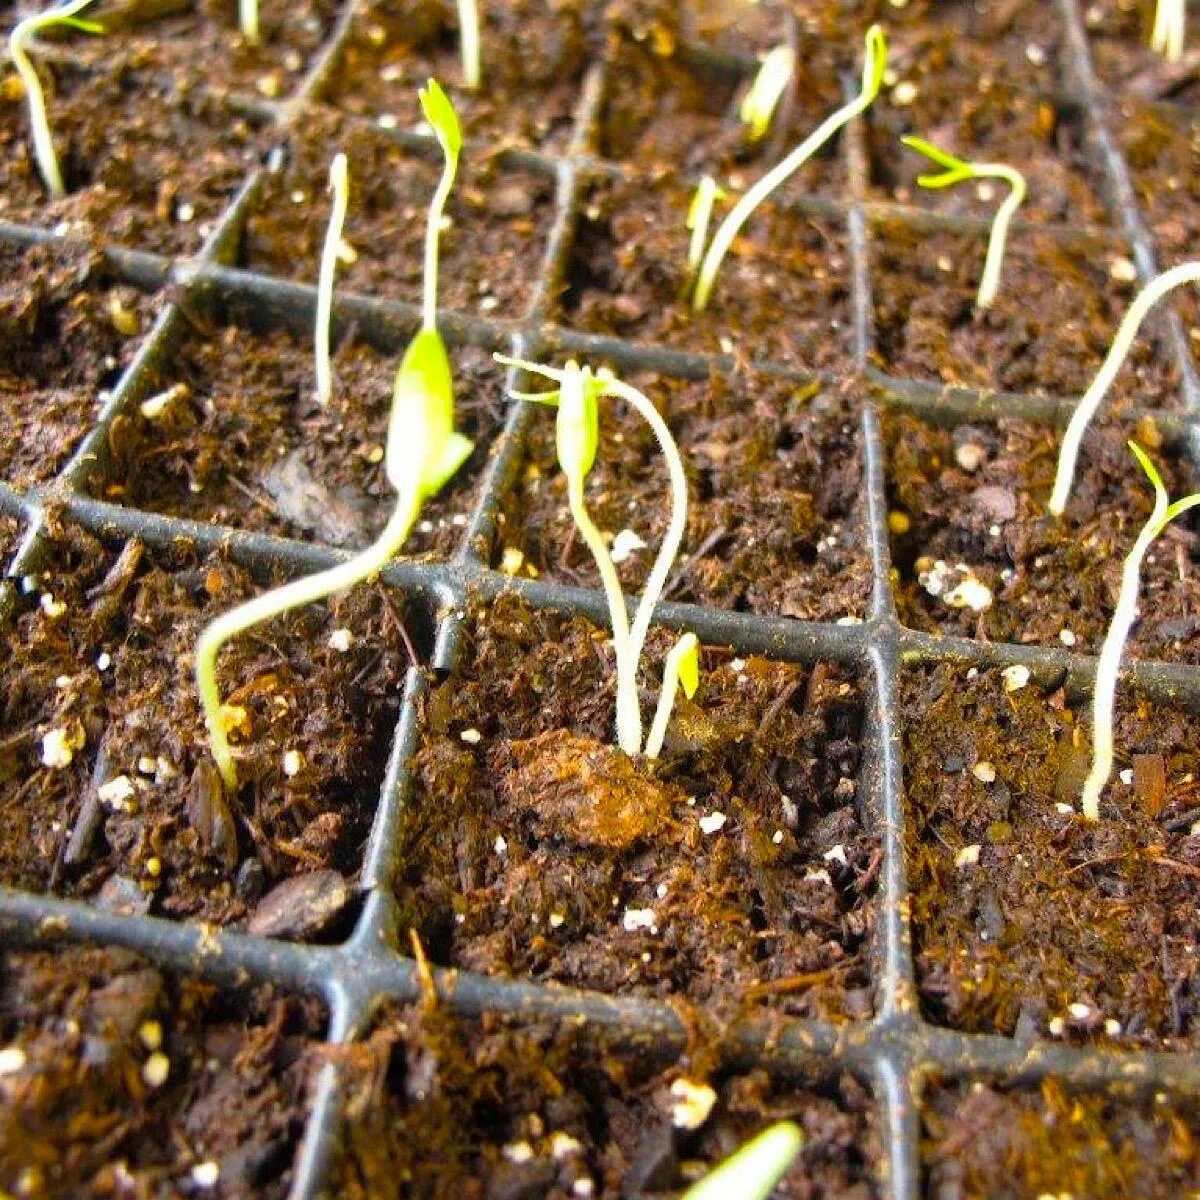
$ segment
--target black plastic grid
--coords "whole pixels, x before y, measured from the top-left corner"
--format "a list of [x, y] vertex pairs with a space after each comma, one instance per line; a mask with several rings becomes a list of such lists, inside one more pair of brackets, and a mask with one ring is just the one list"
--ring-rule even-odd
[[[913, 1200], [921, 1193], [919, 1100], [927, 1077], [991, 1080], [1018, 1085], [1054, 1075], [1075, 1088], [1123, 1087], [1200, 1094], [1200, 1060], [1193, 1054], [1122, 1051], [954, 1032], [926, 1022], [919, 1012], [908, 918], [898, 678], [902, 666], [944, 663], [984, 666], [1027, 665], [1038, 683], [1062, 682], [1078, 697], [1089, 693], [1095, 659], [1060, 649], [930, 636], [901, 626], [892, 596], [880, 414], [889, 408], [906, 408], [943, 422], [1009, 414], [1044, 424], [1061, 423], [1072, 399], [1003, 394], [885, 376], [872, 363], [870, 225], [893, 216], [919, 228], [980, 231], [987, 222], [932, 214], [866, 199], [863, 132], [856, 121], [840, 140], [849, 191], [840, 198], [800, 197], [791, 204], [842, 222], [851, 249], [855, 353], [866, 382], [862, 418], [867, 539], [874, 577], [869, 616], [858, 625], [828, 625], [664, 602], [657, 621], [696, 631], [704, 643], [799, 663], [834, 660], [858, 670], [867, 693], [859, 803], [864, 825], [878, 837], [883, 855], [872, 949], [873, 1018], [836, 1025], [810, 1020], [750, 1019], [725, 1030], [727, 1061], [789, 1075], [852, 1071], [874, 1089], [884, 1150], [877, 1186], [893, 1200]], [[397, 869], [397, 828], [409, 785], [405, 771], [418, 737], [416, 702], [428, 677], [412, 670], [361, 872], [362, 907], [353, 934], [340, 946], [301, 945], [156, 918], [115, 916], [88, 904], [0, 888], [0, 927], [15, 940], [54, 938], [129, 946], [161, 964], [226, 984], [267, 981], [321, 995], [330, 1007], [329, 1039], [338, 1043], [360, 1037], [382, 999], [416, 1000], [421, 988], [389, 887]], [[309, 330], [315, 305], [314, 288], [233, 269], [245, 216], [269, 166], [254, 170], [198, 256], [176, 262], [126, 247], [103, 250], [120, 277], [147, 289], [171, 286], [174, 294], [70, 463], [51, 484], [21, 493], [0, 483], [0, 512], [21, 518], [26, 533], [0, 593], [0, 620], [11, 613], [17, 579], [39, 569], [48, 506], [112, 543], [135, 536], [154, 548], [183, 538], [206, 550], [221, 548], [254, 570], [314, 571], [341, 557], [330, 547], [152, 514], [89, 497], [83, 480], [105, 473], [108, 428], [147, 395], [147, 369], [179, 343], [188, 308], [216, 313], [252, 328]], [[505, 152], [513, 162], [556, 179], [556, 214], [532, 310], [519, 322], [445, 312], [438, 322], [451, 345], [471, 343], [533, 358], [579, 357], [694, 379], [737, 369], [735, 361], [574, 332], [555, 323], [555, 299], [566, 270], [580, 197], [590, 179], [622, 170], [591, 153], [602, 99], [611, 83], [600, 63], [583, 80], [572, 142], [560, 158], [518, 149]], [[432, 665], [454, 671], [467, 603], [515, 591], [533, 607], [607, 620], [598, 592], [508, 576], [490, 567], [479, 548], [491, 545], [500, 500], [517, 481], [531, 406], [513, 406], [456, 555], [442, 563], [394, 562], [383, 580], [424, 608], [437, 629]], [[435, 969], [439, 995], [454, 1012], [580, 1018], [611, 1030], [630, 1044], [678, 1054], [687, 1042], [684, 1025], [670, 1004]], [[1138, 210], [1129, 173], [1107, 121], [1112, 100], [1091, 69], [1086, 35], [1076, 0], [1059, 0], [1067, 88], [1086, 115], [1089, 151], [1115, 225], [1103, 235], [1130, 250], [1142, 284], [1157, 274], [1155, 247]], [[337, 1068], [324, 1067], [295, 1171], [295, 1200], [322, 1194], [339, 1141], [341, 1114]], [[417, 306], [338, 292], [334, 322], [383, 352], [397, 353], [417, 323]], [[297, 94], [283, 102], [229, 101], [286, 134], [320, 95], [348, 37], [356, 6], [349, 2]], [[1182, 414], [1156, 417], [1165, 432], [1194, 458], [1200, 450], [1200, 388], [1182, 322], [1169, 309], [1161, 348], [1182, 377]], [[1200, 713], [1200, 669], [1166, 662], [1128, 662], [1124, 675], [1152, 699], [1172, 699]], [[0, 223], [0, 241], [33, 243], [57, 236], [48, 230]], [[391, 135], [418, 150], [432, 147], [420, 134]], [[1066, 243], [1080, 231], [1037, 226]], [[796, 378], [813, 378], [766, 362], [761, 369]]]

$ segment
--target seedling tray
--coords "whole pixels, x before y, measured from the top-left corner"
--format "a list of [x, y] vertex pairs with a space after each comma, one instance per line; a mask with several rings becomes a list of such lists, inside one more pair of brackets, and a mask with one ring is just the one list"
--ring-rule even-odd
[[[763, 1010], [720, 1027], [718, 1059], [725, 1071], [764, 1069], [777, 1081], [827, 1079], [848, 1072], [870, 1089], [881, 1147], [874, 1187], [892, 1200], [916, 1200], [928, 1183], [930, 1162], [922, 1157], [922, 1105], [953, 1109], [976, 1085], [1036, 1093], [1042, 1085], [1121, 1099], [1160, 1095], [1186, 1105], [1200, 1097], [1200, 1058], [1179, 1038], [1167, 1050], [951, 1028], [920, 1000], [912, 925], [912, 815], [906, 804], [904, 680], [943, 668], [962, 681], [1018, 665], [1029, 669], [1032, 685], [1075, 706], [1089, 695], [1095, 658], [1062, 645], [1017, 643], [913, 629], [899, 618], [884, 425], [904, 413], [952, 431], [1015, 417], [1036, 430], [1060, 427], [1075, 394], [993, 390], [926, 378], [879, 337], [890, 242], [982, 248], [983, 213], [931, 210], [883, 199], [869, 177], [867, 127], [855, 121], [839, 140], [833, 190], [790, 194], [783, 205], [799, 224], [820, 222], [844, 248], [852, 391], [861, 428], [861, 553], [870, 563], [870, 589], [860, 621], [832, 624], [672, 601], [659, 606], [658, 623], [697, 632], [704, 646], [806, 666], [835, 663], [859, 681], [862, 700], [861, 763], [856, 792], [859, 819], [881, 853], [869, 939], [871, 1014], [833, 1022]], [[468, 513], [449, 553], [397, 560], [381, 576], [402, 607], [425, 667], [409, 671], [379, 797], [359, 868], [353, 917], [333, 943], [305, 944], [188, 921], [119, 913], [38, 890], [0, 889], [0, 927], [12, 942], [60, 941], [132, 948], [159, 966], [228, 987], [264, 982], [320, 997], [328, 1008], [327, 1039], [335, 1045], [363, 1040], [385, 1002], [419, 1003], [426, 993], [392, 886], [407, 866], [400, 858], [402, 816], [415, 788], [411, 764], [420, 744], [422, 699], [467, 661], [469, 614], [508, 594], [537, 611], [607, 623], [600, 592], [498, 570], [507, 504], [521, 484], [527, 444], [543, 414], [520, 404], [504, 410], [502, 430], [491, 430]], [[263, 580], [313, 572], [346, 553], [324, 540], [302, 541], [145, 510], [110, 493], [120, 465], [114, 434], [170, 377], [169, 362], [200, 319], [262, 338], [287, 330], [304, 344], [315, 313], [314, 287], [243, 269], [249, 221], [285, 166], [287, 145], [336, 81], [355, 32], [356, 5], [347, 3], [294, 95], [224, 100], [270, 132], [280, 148], [251, 172], [194, 258], [168, 259], [128, 244], [97, 247], [113, 275], [166, 301], [66, 466], [53, 479], [23, 488], [0, 484], [1, 527], [14, 551], [0, 597], [0, 613], [10, 622], [26, 603], [22, 581], [38, 574], [54, 549], [49, 528], [75, 525], [117, 550], [134, 538], [155, 552], [192, 544], [202, 557], [219, 550]], [[570, 135], [548, 139], [556, 153], [510, 147], [499, 164], [545, 180], [554, 204], [535, 284], [523, 312], [508, 305], [444, 311], [438, 321], [456, 356], [475, 348], [550, 362], [568, 357], [676, 380], [736, 379], [742, 354], [590, 333], [565, 316], [559, 297], [579, 298], [572, 274], [590, 197], [625, 180], [630, 166], [602, 157], [598, 131], [617, 80], [600, 62], [580, 78]], [[1012, 239], [1018, 256], [1036, 243], [1051, 255], [1130, 260], [1140, 287], [1161, 265], [1121, 150], [1117, 102], [1092, 69], [1084, 17], [1075, 0], [1059, 0], [1049, 13], [1062, 63], [1052, 101], [1080, 122], [1079, 162], [1111, 223], [1083, 230], [1050, 221], [1017, 222]], [[668, 1063], [696, 1047], [677, 1004], [438, 967], [432, 971], [440, 1006], [466, 1018], [494, 1012], [524, 1023], [557, 1018], [604, 1031], [628, 1050]], [[1184, 483], [1200, 447], [1200, 391], [1184, 325], [1169, 303], [1155, 320], [1142, 366], [1164, 398], [1148, 415], [1126, 405], [1127, 425], [1152, 415]], [[321, 1069], [290, 1187], [295, 1200], [326, 1195], [349, 1122], [342, 1069], [335, 1056]], [[414, 303], [351, 292], [339, 282], [333, 341], [352, 330], [358, 343], [394, 359], [419, 321]], [[1121, 691], [1200, 716], [1200, 669], [1159, 650], [1126, 662]], [[800, 386], [836, 382], [781, 356], [753, 363], [764, 375]], [[3, 244], [71, 243], [70, 231], [0, 222]], [[417, 158], [437, 159], [430, 139], [417, 132], [375, 129]], [[736, 76], [750, 65], [726, 53], [692, 47], [691, 60]], [[370, 126], [371, 116], [350, 114], [344, 127]], [[777, 322], [787, 345], [787, 312]]]

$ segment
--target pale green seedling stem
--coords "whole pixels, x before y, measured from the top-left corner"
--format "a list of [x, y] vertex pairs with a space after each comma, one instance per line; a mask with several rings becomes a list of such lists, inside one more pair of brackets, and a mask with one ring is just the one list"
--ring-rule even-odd
[[[608, 369], [602, 369], [583, 384], [598, 398], [606, 394], [627, 401], [650, 426], [667, 462], [671, 494], [671, 512], [667, 530], [640, 599], [627, 640], [622, 644], [626, 618], [624, 599], [608, 549], [586, 513], [581, 494], [575, 498], [587, 521], [579, 529], [597, 561], [612, 619], [617, 678], [616, 724], [618, 746], [631, 757], [641, 752], [643, 728], [636, 683], [636, 672], [653, 612], [671, 566], [677, 556], [686, 530], [687, 486], [682, 460], [669, 430], [658, 411], [641, 392], [614, 377]], [[540, 394], [509, 392], [512, 398], [561, 404], [564, 385], [574, 387], [572, 380], [584, 375], [575, 363], [562, 370], [497, 354], [494, 360], [558, 382], [559, 391]], [[582, 489], [582, 475], [573, 483], [571, 477], [579, 467], [562, 464], [563, 441], [559, 440], [560, 461], [567, 475], [569, 496], [572, 488]], [[576, 501], [571, 501], [572, 515], [576, 518]]]
[[28, 54], [28, 41], [41, 30], [58, 25], [65, 25], [86, 32], [99, 34], [104, 32], [103, 25], [79, 19], [75, 16], [94, 0], [71, 0], [66, 5], [24, 18], [11, 31], [9, 37], [9, 51], [18, 72], [28, 99], [35, 159], [47, 189], [54, 198], [65, 197], [66, 191], [55, 149], [47, 115], [44, 91]]
[[683, 634], [668, 653], [664, 666], [663, 681], [656, 710], [646, 742], [644, 752], [646, 758], [655, 759], [660, 755], [676, 698], [677, 689], [681, 687], [689, 699], [693, 696], [698, 686], [699, 660], [699, 643], [695, 634], [689, 631]]
[[791, 1166], [803, 1145], [803, 1134], [793, 1122], [780, 1122], [770, 1127], [742, 1147], [684, 1193], [682, 1200], [766, 1200]]
[[994, 303], [998, 291], [1008, 231], [1012, 218], [1027, 196], [1027, 182], [1020, 171], [1003, 163], [985, 162], [979, 163], [962, 160], [915, 136], [907, 136], [901, 139], [904, 145], [925, 155], [944, 168], [941, 173], [920, 175], [917, 180], [919, 186], [929, 189], [939, 189], [972, 179], [995, 178], [1009, 184], [1009, 194], [1000, 206], [993, 221], [986, 254], [984, 269], [977, 294], [976, 307], [983, 311]]
[[1151, 39], [1151, 48], [1156, 52], [1164, 55], [1169, 62], [1179, 62], [1183, 54], [1185, 31], [1185, 0], [1158, 0]]
[[699, 181], [687, 214], [686, 228], [691, 231], [688, 256], [688, 266], [689, 278], [694, 277], [700, 265], [708, 235], [708, 231], [715, 202], [725, 197], [725, 193], [711, 176], [705, 175]]
[[442, 148], [444, 156], [444, 168], [431, 205], [425, 241], [424, 284], [422, 323], [424, 330], [436, 329], [436, 308], [439, 236], [446, 203], [455, 179], [462, 142], [461, 128], [454, 110], [444, 91], [435, 80], [429, 79], [427, 86], [419, 92], [422, 109]]
[[795, 53], [790, 46], [784, 44], [775, 47], [763, 57], [760, 67], [750, 88], [744, 97], [739, 108], [739, 117], [747, 125], [750, 142], [757, 142], [765, 136], [777, 106], [786, 89], [795, 69]]
[[693, 298], [693, 311], [700, 312], [705, 308], [722, 262], [736, 236], [754, 211], [774, 190], [780, 186], [843, 126], [866, 110], [878, 95], [886, 68], [887, 46], [882, 26], [874, 25], [867, 32], [861, 92], [857, 97], [832, 114], [797, 147], [759, 180], [744, 194], [717, 229], [700, 268]]
[[1073, 413], [1064, 435], [1058, 460], [1054, 485], [1048, 508], [1051, 514], [1061, 517], [1068, 501], [1083, 437], [1099, 406], [1121, 368], [1144, 319], [1155, 304], [1173, 289], [1184, 284], [1200, 282], [1200, 260], [1177, 266], [1159, 275], [1138, 294], [1123, 319], [1103, 364]]
[[464, 86], [471, 90], [477, 90], [481, 84], [481, 58], [479, 17], [477, 0], [457, 0], [460, 30], [460, 48], [463, 70]]
[[239, 22], [242, 33], [248, 43], [254, 45], [259, 42], [260, 34], [258, 0], [239, 0]]
[[332, 395], [332, 373], [330, 357], [330, 333], [335, 275], [349, 199], [349, 182], [346, 154], [338, 153], [331, 164], [329, 186], [334, 196], [333, 207], [323, 249], [318, 286], [315, 331], [315, 357], [316, 391], [318, 402], [323, 406], [328, 404]]
[[1110, 777], [1114, 760], [1113, 739], [1115, 695], [1122, 652], [1137, 615], [1141, 564], [1149, 547], [1171, 521], [1200, 502], [1200, 493], [1192, 494], [1171, 503], [1161, 477], [1145, 452], [1131, 440], [1128, 445], [1154, 487], [1155, 501], [1151, 515], [1143, 527], [1123, 565], [1118, 601], [1097, 662], [1093, 698], [1093, 762], [1081, 793], [1081, 805], [1084, 816], [1091, 821], [1099, 820], [1099, 798]]

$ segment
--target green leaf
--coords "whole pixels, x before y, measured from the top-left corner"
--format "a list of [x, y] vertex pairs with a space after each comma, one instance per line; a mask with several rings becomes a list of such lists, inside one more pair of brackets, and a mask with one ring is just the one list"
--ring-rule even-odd
[[1160, 503], [1165, 505], [1168, 498], [1168, 493], [1160, 474], [1147, 454], [1135, 441], [1129, 440], [1127, 444], [1153, 486]]
[[106, 33], [106, 29], [101, 23], [70, 16], [55, 18], [54, 24], [65, 25], [90, 34], [102, 35]]
[[691, 1187], [684, 1195], [683, 1200], [766, 1200], [778, 1182], [788, 1170], [803, 1145], [803, 1134], [793, 1122], [783, 1121], [770, 1127], [721, 1163], [703, 1179]]
[[420, 89], [419, 98], [425, 118], [433, 129], [447, 157], [455, 160], [461, 151], [462, 143], [461, 127], [455, 110], [447, 95], [437, 81], [430, 77], [425, 88]]
[[453, 430], [454, 410], [451, 367], [444, 342], [436, 329], [421, 329], [409, 344], [396, 375], [386, 457], [386, 467], [389, 479], [398, 492], [409, 495], [415, 489], [422, 499], [435, 495], [469, 456], [474, 444]]
[[566, 365], [559, 396], [556, 426], [556, 447], [559, 463], [569, 481], [580, 487], [594, 464], [598, 446], [598, 384], [587, 368], [581, 369], [576, 361], [570, 360]]
[[1200, 503], [1200, 493], [1194, 493], [1171, 503], [1167, 508], [1163, 524], [1164, 526], [1182, 514]]
[[917, 181], [920, 187], [930, 189], [941, 189], [975, 177], [977, 172], [974, 165], [943, 150], [922, 138], [912, 135], [901, 137], [902, 144], [924, 155], [947, 170], [941, 173], [919, 175]]
[[870, 102], [874, 101], [881, 89], [887, 65], [887, 45], [886, 38], [882, 25], [874, 24], [867, 32], [865, 40], [866, 52], [864, 60], [862, 79], [862, 96]]
[[679, 640], [677, 646], [681, 651], [678, 667], [678, 678], [685, 695], [690, 700], [698, 689], [699, 679], [699, 641], [694, 633], [687, 632]]

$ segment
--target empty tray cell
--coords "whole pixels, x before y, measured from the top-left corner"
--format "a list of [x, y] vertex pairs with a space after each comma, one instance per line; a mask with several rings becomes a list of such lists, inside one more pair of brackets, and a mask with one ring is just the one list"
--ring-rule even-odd
[[919, 989], [927, 1018], [962, 1031], [1148, 1048], [1194, 1048], [1200, 1024], [1196, 963], [1200, 926], [1200, 829], [1196, 829], [1200, 763], [1196, 751], [1200, 720], [1176, 705], [1151, 703], [1126, 682], [1119, 687], [1114, 739], [1117, 764], [1100, 804], [1101, 820], [1089, 823], [1078, 813], [1078, 794], [1091, 763], [1090, 706], [1001, 670], [944, 665], [911, 672], [901, 681], [900, 700], [904, 713], [905, 839]]
[[[442, 173], [441, 159], [405, 149], [386, 133], [325, 113], [311, 117], [289, 140], [281, 169], [268, 172], [249, 209], [243, 247], [243, 265], [251, 270], [316, 284], [331, 208], [327, 184], [332, 157], [341, 150], [349, 159], [349, 207], [343, 239], [349, 246], [338, 266], [335, 289], [421, 304], [423, 294], [425, 233], [430, 204]], [[477, 158], [467, 153], [447, 207], [447, 221], [439, 242], [438, 305], [444, 309], [518, 319], [527, 312], [538, 282], [553, 213], [554, 180], [551, 175], [503, 166], [501, 158]]]
[[[1168, 106], [1140, 104], [1126, 99], [1113, 110], [1116, 131], [1141, 211], [1154, 241], [1161, 268], [1200, 256], [1200, 185], [1196, 184], [1200, 167], [1200, 114], [1190, 116]], [[1181, 289], [1176, 299], [1182, 298], [1188, 289]]]
[[[840, 1019], [868, 1011], [867, 934], [871, 926], [879, 846], [864, 830], [855, 807], [862, 701], [860, 685], [848, 671], [823, 662], [811, 669], [706, 652], [695, 701], [681, 699], [661, 763], [637, 763], [612, 745], [614, 677], [605, 633], [581, 618], [560, 618], [533, 611], [514, 596], [503, 596], [471, 617], [462, 672], [433, 688], [422, 703], [423, 743], [411, 766], [416, 787], [403, 816], [398, 897], [404, 923], [417, 927], [436, 961], [499, 975], [519, 974], [623, 994], [681, 995], [726, 1015], [749, 1003]], [[646, 681], [656, 695], [662, 657], [673, 638], [655, 629]]]
[[926, 1195], [931, 1200], [998, 1200], [1002, 1198], [1137, 1196], [1146, 1200], [1171, 1200], [1194, 1192], [1200, 1184], [1196, 1143], [1200, 1136], [1200, 1115], [1194, 1098], [1161, 1092], [1131, 1097], [1126, 1090], [1111, 1095], [1070, 1090], [1063, 1080], [1049, 1076], [1038, 1087], [1010, 1088], [988, 1082], [931, 1085], [922, 1107]]
[[[866, 544], [860, 418], [855, 409], [861, 386], [854, 381], [801, 384], [749, 372], [729, 377], [716, 373], [706, 380], [681, 380], [654, 374], [628, 378], [660, 409], [680, 449], [688, 476], [688, 525], [682, 553], [668, 581], [665, 598], [775, 616], [831, 621], [865, 617], [869, 601], [872, 571]], [[615, 541], [622, 586], [629, 595], [641, 592], [665, 532], [671, 507], [663, 455], [647, 423], [620, 401], [601, 401], [601, 450], [588, 477], [586, 500], [592, 520]], [[525, 467], [501, 537], [501, 555], [521, 552], [521, 570], [563, 582], [598, 588], [600, 577], [568, 511], [565, 478], [557, 464], [553, 412], [535, 418]]]
[[110, 552], [79, 528], [66, 526], [5, 637], [6, 668], [0, 683], [6, 735], [0, 755], [0, 777], [5, 789], [0, 877], [7, 885], [93, 898], [102, 908], [221, 922], [248, 920], [251, 931], [299, 937], [317, 934], [346, 908], [363, 841], [374, 813], [408, 664], [405, 638], [423, 639], [400, 598], [387, 595], [380, 585], [364, 586], [253, 629], [227, 643], [217, 668], [223, 702], [228, 706], [240, 785], [235, 795], [224, 796], [213, 775], [193, 671], [196, 638], [208, 620], [268, 588], [219, 554], [204, 559], [179, 538], [170, 552], [152, 553], [136, 541]]
[[[1103, 362], [1119, 324], [1138, 289], [1128, 249], [1121, 242], [1078, 238], [1058, 240], [1041, 230], [1013, 229], [1008, 240], [997, 298], [991, 308], [978, 312], [975, 303], [987, 248], [987, 232], [951, 232], [888, 220], [874, 225], [871, 229], [876, 363], [893, 376], [1004, 391], [1071, 396], [1082, 395]], [[1137, 341], [1124, 374], [1113, 394], [1123, 389], [1142, 407], [1168, 407], [1178, 403], [1175, 367], [1153, 355], [1150, 332], [1162, 326], [1151, 317]]]
[[0, 1033], [5, 1065], [0, 1123], [0, 1184], [10, 1195], [30, 1197], [244, 1195], [280, 1200], [288, 1194], [306, 1116], [308, 1082], [318, 1064], [325, 1017], [319, 1002], [280, 995], [267, 985], [226, 992], [189, 977], [164, 972], [129, 950], [80, 947], [65, 950], [6, 950], [0, 969]]
[[939, 172], [940, 168], [923, 154], [902, 145], [901, 136], [913, 134], [960, 158], [981, 163], [999, 163], [1019, 170], [1029, 189], [1016, 217], [1036, 221], [1061, 221], [1074, 226], [1107, 223], [1108, 212], [1094, 180], [1100, 178], [1085, 144], [1085, 120], [1082, 108], [1066, 99], [1052, 99], [1021, 90], [1005, 79], [943, 63], [938, 71], [922, 62], [928, 71], [911, 80], [897, 67], [902, 77], [890, 92], [891, 102], [872, 109], [870, 116], [870, 196], [954, 215], [992, 219], [1011, 189], [1005, 181], [994, 178], [971, 180], [941, 190], [920, 188], [916, 177]]
[[[110, 460], [106, 477], [92, 479], [93, 493], [139, 509], [357, 549], [375, 537], [394, 510], [397, 495], [386, 474], [385, 452], [398, 356], [386, 357], [362, 344], [348, 344], [332, 356], [333, 394], [327, 408], [315, 401], [312, 343], [282, 331], [258, 333], [231, 325], [193, 336], [149, 371], [144, 390], [146, 398], [116, 419], [109, 436]], [[403, 549], [406, 554], [433, 553], [449, 557], [462, 539], [473, 505], [480, 470], [504, 419], [503, 373], [479, 347], [454, 347], [450, 351], [456, 388], [456, 427], [476, 442], [473, 454], [437, 496], [427, 502]]]
[[61, 63], [37, 65], [47, 100], [49, 118], [68, 195], [61, 199], [50, 199], [33, 156], [27, 105], [19, 88], [5, 88], [0, 99], [0, 219], [53, 228], [90, 238], [165, 254], [195, 254], [257, 160], [259, 136], [245, 120], [225, 109], [217, 98], [175, 84], [155, 70], [138, 68], [128, 55], [114, 54], [93, 70]]
[[1188, 107], [1200, 106], [1200, 88], [1195, 77], [1194, 65], [1187, 56], [1195, 35], [1190, 23], [1185, 33], [1184, 59], [1174, 64], [1150, 48], [1156, 4], [1137, 4], [1124, 0], [1090, 0], [1082, 9], [1094, 70], [1115, 95], [1151, 101], [1168, 101]]
[[[597, 183], [586, 196], [579, 221], [562, 302], [565, 324], [578, 329], [705, 354], [734, 354], [748, 361], [771, 361], [794, 368], [818, 369], [849, 361], [853, 352], [849, 256], [841, 220], [768, 203], [754, 212], [723, 261], [706, 310], [696, 315], [682, 295], [687, 282], [689, 234], [685, 224], [693, 189], [674, 176], [662, 174]], [[712, 231], [732, 203], [724, 201], [714, 216]]]
[[[1188, 491], [1190, 473], [1173, 448], [1158, 445], [1154, 423], [1145, 419], [1138, 428], [1108, 424], [1091, 428], [1085, 437], [1066, 514], [1060, 519], [1047, 514], [1061, 438], [1057, 432], [1013, 419], [948, 429], [896, 413], [886, 419], [892, 557], [898, 573], [897, 603], [902, 620], [915, 629], [987, 640], [1066, 646], [1079, 652], [1098, 653], [1116, 605], [1124, 559], [1149, 516], [1154, 498], [1153, 488], [1127, 447], [1127, 437], [1138, 437], [1159, 469], [1174, 499]], [[1200, 581], [1193, 558], [1196, 536], [1185, 519], [1168, 527], [1143, 559], [1140, 618], [1127, 650], [1128, 657], [1200, 663]]]
[[156, 302], [133, 287], [119, 283], [97, 254], [48, 243], [27, 249], [0, 244], [0, 364], [0, 398], [5, 426], [0, 437], [0, 479], [21, 490], [49, 480], [62, 468], [96, 418], [97, 411], [152, 323]]
[[[767, 171], [845, 101], [838, 76], [839, 56], [828, 43], [802, 43], [792, 89], [780, 101], [765, 137], [753, 143], [738, 110], [756, 72], [750, 65], [739, 68], [678, 50], [663, 56], [649, 43], [623, 40], [613, 55], [599, 129], [599, 153], [604, 158], [636, 164], [640, 169], [671, 168], [689, 177], [712, 173], [720, 185], [742, 190]], [[785, 186], [788, 193], [803, 191], [839, 195], [845, 190], [845, 171], [834, 139]]]
[[240, 94], [262, 100], [282, 100], [297, 89], [328, 36], [341, 5], [340, 0], [298, 0], [285, 6], [259, 2], [259, 41], [252, 45], [240, 31], [237, 5], [220, 0], [153, 0], [152, 4], [136, 0], [121, 6], [109, 5], [96, 11], [107, 32], [101, 39], [72, 34], [71, 50], [90, 64], [101, 68], [115, 50], [129, 54], [139, 65], [167, 75], [181, 87], [200, 87], [219, 95]]
[[448, 90], [468, 138], [488, 147], [515, 145], [563, 152], [570, 141], [584, 71], [591, 59], [584, 28], [584, 14], [579, 3], [558, 4], [545, 0], [524, 0], [503, 6], [481, 4], [481, 86], [477, 91], [463, 87], [463, 68], [454, 6], [427, 4], [408, 5], [390, 0], [370, 0], [354, 18], [348, 38], [321, 93], [326, 102], [355, 115], [371, 117], [386, 128], [414, 128], [422, 120], [415, 93], [432, 76]]
[[689, 1078], [682, 1064], [665, 1069], [620, 1050], [604, 1031], [577, 1023], [519, 1025], [490, 1014], [477, 1021], [458, 1020], [437, 1006], [420, 1010], [388, 1004], [373, 1031], [344, 1070], [348, 1111], [344, 1155], [334, 1175], [335, 1194], [353, 1199], [385, 1193], [396, 1178], [404, 1178], [413, 1200], [445, 1196], [547, 1196], [617, 1200], [634, 1195], [676, 1195], [742, 1144], [778, 1120], [793, 1120], [805, 1134], [803, 1152], [772, 1195], [782, 1200], [871, 1200], [878, 1195], [874, 1169], [880, 1154], [878, 1123], [870, 1095], [848, 1074], [804, 1089], [771, 1082], [765, 1072]]

